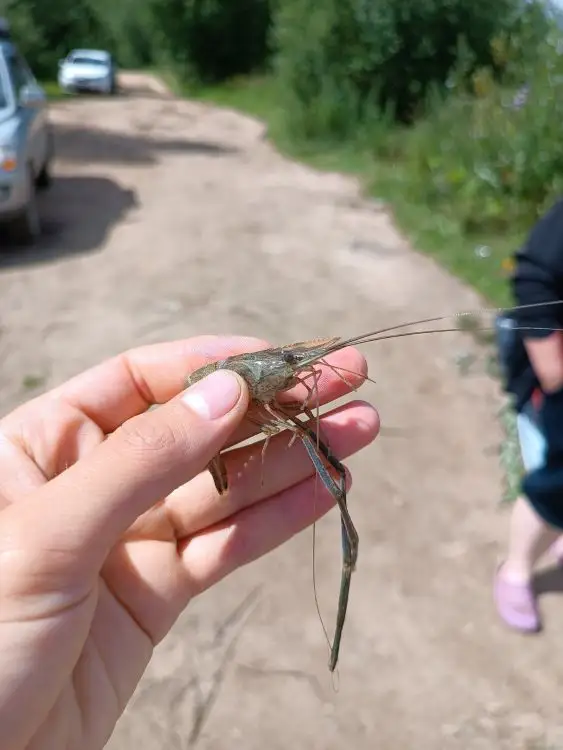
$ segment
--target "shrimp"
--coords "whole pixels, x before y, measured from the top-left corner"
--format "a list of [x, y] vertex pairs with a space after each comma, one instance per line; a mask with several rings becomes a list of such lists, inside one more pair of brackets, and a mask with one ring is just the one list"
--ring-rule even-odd
[[[269, 438], [285, 429], [293, 433], [290, 445], [297, 439], [301, 440], [319, 477], [338, 505], [341, 518], [342, 548], [342, 566], [336, 625], [328, 663], [330, 672], [334, 671], [338, 662], [342, 635], [347, 611], [352, 573], [355, 569], [358, 556], [359, 536], [348, 510], [344, 467], [333, 455], [327, 442], [320, 438], [318, 427], [318, 411], [316, 416], [317, 432], [310, 426], [316, 418], [309, 407], [309, 401], [316, 392], [321, 371], [314, 366], [320, 364], [330, 369], [352, 389], [341, 373], [346, 371], [325, 361], [327, 356], [346, 347], [393, 338], [443, 332], [459, 332], [462, 327], [435, 328], [404, 332], [400, 330], [412, 326], [439, 322], [456, 318], [470, 318], [479, 314], [508, 312], [527, 308], [561, 303], [557, 301], [509, 308], [496, 308], [467, 311], [432, 317], [400, 324], [346, 339], [338, 337], [309, 340], [232, 356], [203, 366], [189, 375], [186, 380], [186, 387], [219, 369], [229, 369], [239, 374], [247, 383], [250, 394], [250, 404], [247, 417], [266, 437], [262, 452], [263, 459]], [[220, 452], [211, 461], [208, 466], [218, 493], [222, 495], [228, 490], [228, 479], [225, 465]], [[307, 396], [303, 403], [280, 404], [277, 396], [298, 384], [305, 385]], [[491, 330], [493, 326], [483, 327], [467, 326], [475, 330]], [[296, 408], [308, 418], [306, 422], [294, 412]], [[337, 472], [337, 480], [331, 475], [330, 468]]]

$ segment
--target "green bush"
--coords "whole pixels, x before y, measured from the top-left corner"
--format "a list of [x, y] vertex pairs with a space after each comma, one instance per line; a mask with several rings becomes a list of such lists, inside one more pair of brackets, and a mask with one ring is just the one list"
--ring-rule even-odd
[[443, 85], [458, 62], [460, 43], [464, 45], [468, 68], [472, 69], [485, 65], [495, 66], [490, 41], [504, 30], [513, 28], [518, 22], [522, 7], [521, 0], [394, 0], [325, 0], [315, 3], [310, 0], [287, 0], [279, 4], [275, 17], [274, 40], [277, 51], [276, 68], [284, 98], [288, 126], [299, 137], [348, 137], [358, 126], [376, 118], [382, 107], [401, 122], [412, 122], [419, 113], [430, 87], [435, 84]]
[[529, 226], [563, 191], [563, 141], [561, 137], [561, 124], [563, 120], [563, 36], [555, 31], [537, 48], [538, 60], [529, 69], [519, 66], [518, 57], [508, 66], [512, 72], [512, 87], [505, 87], [496, 82], [490, 70], [482, 69], [473, 76], [473, 94], [455, 86], [447, 98], [436, 96], [426, 119], [415, 127], [407, 138], [406, 159], [414, 191], [419, 199], [461, 220], [464, 230], [470, 232], [518, 226]]
[[8, 16], [16, 41], [39, 77], [54, 78], [57, 71], [57, 61], [69, 51], [69, 47], [103, 47], [112, 52], [121, 66], [130, 67], [167, 64], [181, 75], [205, 83], [211, 83], [254, 71], [264, 66], [269, 55], [270, 0], [119, 0], [0, 0], [0, 15]]
[[219, 82], [238, 75], [247, 74], [262, 68], [266, 63], [269, 51], [268, 44], [270, 25], [270, 0], [153, 0], [153, 17], [160, 34], [160, 45], [168, 62], [183, 76], [197, 82], [206, 84]]
[[47, 78], [56, 78], [58, 60], [70, 50], [68, 45], [77, 46], [83, 45], [92, 46], [96, 44], [107, 45], [108, 39], [94, 9], [87, 0], [57, 0], [52, 4], [31, 0], [3, 0], [0, 4], [0, 15], [5, 15], [9, 20], [12, 32], [22, 52], [29, 61], [36, 75]]
[[0, 15], [8, 18], [14, 38], [37, 76], [46, 79], [56, 79], [59, 59], [63, 57], [74, 47], [102, 47], [112, 52], [121, 66], [138, 66], [147, 64], [153, 60], [153, 40], [154, 34], [148, 2], [141, 3], [137, 0], [120, 0], [119, 4], [112, 0], [53, 0], [49, 3], [38, 0], [0, 0]]

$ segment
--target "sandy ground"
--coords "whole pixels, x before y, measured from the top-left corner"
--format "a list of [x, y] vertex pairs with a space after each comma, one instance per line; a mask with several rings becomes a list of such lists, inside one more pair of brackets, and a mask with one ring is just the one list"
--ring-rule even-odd
[[[243, 569], [192, 604], [160, 647], [109, 746], [113, 750], [146, 750], [186, 748], [303, 749], [545, 750], [563, 747], [562, 701], [563, 663], [558, 646], [563, 620], [560, 576], [549, 569], [541, 576], [546, 629], [540, 637], [524, 638], [506, 632], [496, 619], [491, 600], [491, 579], [507, 530], [498, 452], [502, 435], [496, 416], [500, 403], [498, 387], [486, 372], [482, 353], [466, 333], [389, 341], [364, 347], [376, 385], [367, 384], [360, 394], [379, 408], [385, 434], [348, 464], [356, 477], [349, 503], [360, 534], [360, 560], [355, 574], [335, 693], [326, 665], [328, 655], [313, 601], [310, 530], [255, 565]], [[395, 229], [384, 206], [362, 200], [354, 181], [335, 174], [322, 174], [281, 158], [266, 141], [263, 124], [235, 113], [176, 99], [147, 77], [127, 75], [124, 94], [112, 101], [87, 97], [53, 106], [59, 156], [53, 189], [41, 199], [47, 234], [39, 249], [0, 254], [0, 334], [2, 411], [110, 355], [135, 345], [207, 332], [257, 335], [279, 343], [321, 335], [349, 335], [430, 314], [454, 311], [480, 304], [474, 294], [427, 259], [414, 253]], [[333, 628], [340, 567], [338, 515], [333, 512], [317, 526], [318, 591], [324, 619]], [[458, 358], [474, 354], [478, 359], [466, 375], [460, 373]]]

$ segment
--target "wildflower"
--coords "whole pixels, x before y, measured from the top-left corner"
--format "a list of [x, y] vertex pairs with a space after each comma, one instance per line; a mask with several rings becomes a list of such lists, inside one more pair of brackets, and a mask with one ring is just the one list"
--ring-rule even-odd
[[530, 89], [529, 84], [524, 84], [517, 92], [513, 98], [512, 103], [512, 108], [518, 110], [522, 108], [526, 104], [529, 94]]

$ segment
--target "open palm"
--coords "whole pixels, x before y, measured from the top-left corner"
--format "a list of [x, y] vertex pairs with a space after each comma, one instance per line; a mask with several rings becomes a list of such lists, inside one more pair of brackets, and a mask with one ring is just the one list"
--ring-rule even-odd
[[[269, 345], [256, 339], [205, 337], [135, 349], [88, 371], [12, 412], [0, 422], [0, 722], [5, 750], [79, 747], [84, 750], [104, 747], [146, 667], [155, 645], [165, 636], [190, 599], [242, 565], [270, 551], [328, 511], [334, 502], [319, 486], [313, 503], [313, 469], [299, 441], [288, 448], [288, 436], [280, 435], [271, 440], [261, 472], [261, 442], [232, 449], [226, 459], [230, 485], [227, 495], [219, 496], [205, 465], [220, 447], [236, 445], [256, 433], [244, 417], [249, 398], [243, 383], [238, 401], [229, 415], [208, 423], [199, 419], [179, 399], [186, 375], [206, 362]], [[372, 442], [378, 431], [377, 413], [363, 402], [354, 402], [322, 417], [322, 430], [340, 459]], [[353, 386], [361, 384], [366, 363], [357, 351], [349, 348], [333, 356], [330, 361], [358, 374], [348, 378]], [[326, 404], [351, 390], [327, 369], [319, 381], [319, 401]]]

